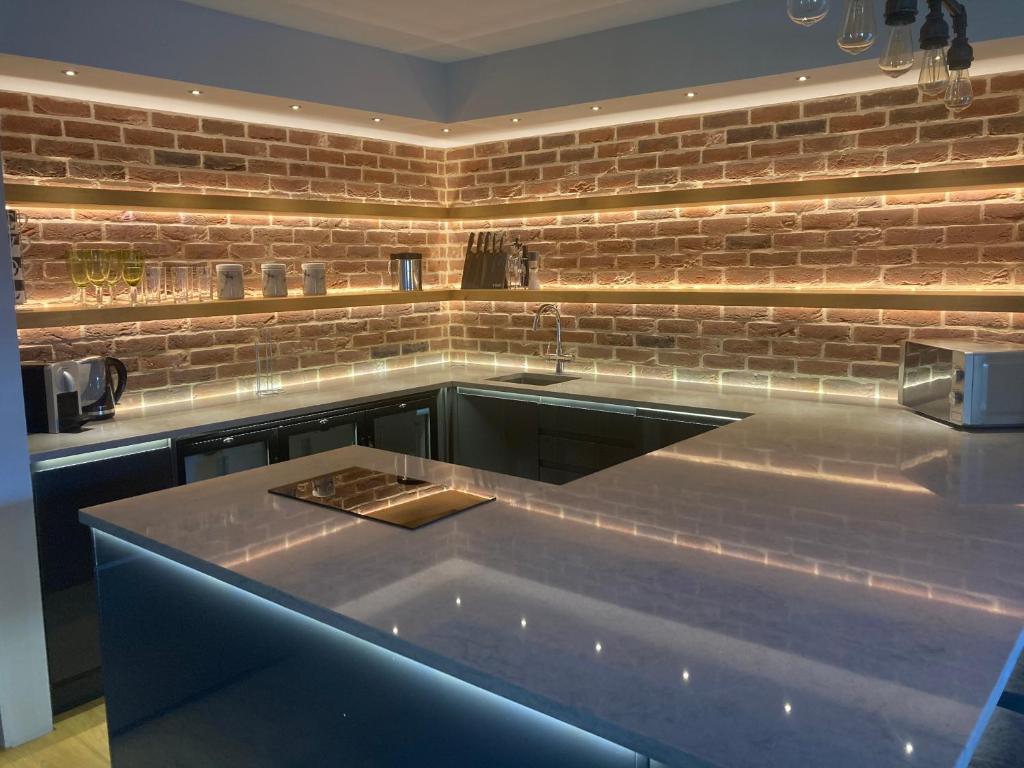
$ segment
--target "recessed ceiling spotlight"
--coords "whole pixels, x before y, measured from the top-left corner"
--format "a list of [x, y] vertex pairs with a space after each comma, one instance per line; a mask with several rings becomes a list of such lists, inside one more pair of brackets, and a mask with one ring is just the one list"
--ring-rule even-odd
[[686, 97], [691, 99], [696, 97], [696, 92], [690, 91], [691, 92], [687, 92]]
[[805, 75], [801, 75], [796, 79], [800, 82], [807, 82], [810, 78], [809, 76]]
[[69, 77], [73, 77], [78, 75], [78, 71], [71, 69], [62, 70], [62, 74]]
[[514, 117], [510, 119], [512, 123], [518, 123], [520, 122], [520, 118], [518, 117]]
[[596, 112], [601, 110], [601, 106], [597, 105], [593, 105], [592, 107], [591, 105], [591, 110]]
[[442, 132], [445, 133], [450, 133], [451, 128], [444, 127], [446, 128], [442, 128]]
[[294, 111], [297, 111], [301, 109], [301, 106], [297, 104], [292, 104], [291, 106], [290, 104], [290, 109]]
[[190, 89], [189, 93], [194, 96], [198, 96], [202, 95], [202, 91], [198, 89]]
[[378, 123], [382, 122], [382, 118], [378, 116], [375, 116], [370, 119], [374, 122]]

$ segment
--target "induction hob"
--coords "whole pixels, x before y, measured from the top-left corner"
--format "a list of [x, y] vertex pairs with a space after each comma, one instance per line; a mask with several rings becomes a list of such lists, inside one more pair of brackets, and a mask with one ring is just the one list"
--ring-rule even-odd
[[357, 466], [349, 466], [315, 477], [269, 489], [270, 493], [293, 498], [346, 513], [375, 520], [409, 529], [414, 529], [448, 516], [494, 500], [494, 496], [486, 496], [469, 491], [457, 490], [423, 480], [392, 474]]

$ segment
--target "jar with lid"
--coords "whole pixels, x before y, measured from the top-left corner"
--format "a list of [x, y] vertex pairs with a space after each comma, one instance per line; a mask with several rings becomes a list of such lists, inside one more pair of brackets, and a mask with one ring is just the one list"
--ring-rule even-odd
[[286, 265], [279, 263], [268, 263], [261, 266], [262, 280], [262, 292], [264, 297], [284, 297], [288, 295], [286, 276]]
[[240, 263], [224, 263], [216, 265], [217, 283], [217, 295], [219, 299], [235, 300], [244, 298], [243, 269]]
[[303, 285], [303, 291], [304, 295], [325, 295], [327, 292], [326, 275], [326, 263], [322, 262], [307, 262], [302, 265]]

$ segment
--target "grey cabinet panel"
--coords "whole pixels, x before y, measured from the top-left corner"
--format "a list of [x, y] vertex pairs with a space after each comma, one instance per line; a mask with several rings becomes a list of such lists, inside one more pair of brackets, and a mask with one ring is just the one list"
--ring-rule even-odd
[[721, 423], [704, 423], [691, 421], [644, 418], [637, 418], [641, 432], [642, 448], [642, 453], [648, 453], [690, 438], [721, 426]]
[[454, 447], [454, 463], [479, 469], [539, 480], [538, 441], [538, 407], [536, 403], [506, 398], [464, 393], [459, 393], [455, 402]]

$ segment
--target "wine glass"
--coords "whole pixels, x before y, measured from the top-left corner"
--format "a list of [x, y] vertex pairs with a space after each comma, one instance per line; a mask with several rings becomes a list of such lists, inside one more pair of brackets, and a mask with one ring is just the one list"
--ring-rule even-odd
[[103, 296], [102, 290], [107, 281], [110, 264], [110, 253], [102, 250], [92, 250], [84, 252], [84, 257], [87, 279], [96, 289], [97, 306], [102, 306]]
[[143, 252], [131, 250], [123, 253], [121, 267], [125, 283], [129, 286], [129, 301], [131, 307], [135, 307], [138, 299], [138, 289], [143, 277], [145, 262]]
[[86, 262], [82, 253], [75, 251], [70, 251], [67, 255], [67, 266], [70, 277], [76, 289], [76, 302], [81, 305], [85, 305], [85, 289], [89, 284], [89, 280], [86, 268]]
[[108, 263], [108, 269], [106, 281], [110, 288], [110, 301], [113, 305], [116, 299], [116, 287], [122, 278], [124, 258], [127, 251], [111, 251]]

